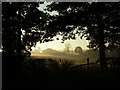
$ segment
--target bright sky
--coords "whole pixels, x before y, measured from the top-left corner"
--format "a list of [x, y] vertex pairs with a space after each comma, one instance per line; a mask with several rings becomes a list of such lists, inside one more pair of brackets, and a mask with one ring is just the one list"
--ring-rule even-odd
[[[60, 43], [63, 41], [59, 40], [56, 40], [44, 43], [38, 44], [40, 43], [37, 43], [36, 48], [40, 47], [41, 50], [44, 50], [48, 48], [52, 48], [54, 50], [60, 50], [60, 51], [64, 50], [65, 46], [63, 46], [67, 43], [70, 43], [71, 45], [71, 49], [74, 50], [75, 48], [75, 47], [79, 46], [84, 50], [88, 50], [87, 45], [88, 45], [88, 41], [87, 41], [84, 39], [81, 40], [78, 36], [76, 39], [77, 40], [67, 40], [63, 43]], [[50, 4], [50, 1], [49, 3], [45, 2], [45, 3], [40, 5], [39, 9], [44, 11], [45, 8], [47, 4]], [[52, 15], [57, 13], [55, 12], [53, 12], [49, 14], [51, 14]], [[33, 49], [34, 49], [34, 48], [33, 47]]]
[[[88, 50], [87, 45], [88, 45], [88, 41], [84, 39], [81, 40], [78, 36], [76, 39], [77, 40], [67, 40], [63, 42], [65, 43], [60, 43], [63, 41], [61, 40], [56, 40], [48, 42], [43, 43], [39, 44], [41, 43], [37, 43], [36, 48], [39, 48], [39, 46], [41, 50], [44, 50], [48, 48], [53, 48], [51, 49], [56, 50], [63, 51], [65, 47], [66, 42], [67, 43], [71, 44], [71, 49], [74, 50], [75, 48], [75, 47], [79, 46], [84, 50]], [[33, 49], [34, 49], [34, 48], [33, 47]]]

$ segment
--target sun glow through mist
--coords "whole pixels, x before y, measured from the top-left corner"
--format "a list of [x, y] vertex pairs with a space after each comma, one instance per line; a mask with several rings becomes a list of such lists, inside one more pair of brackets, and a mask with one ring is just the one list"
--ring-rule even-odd
[[78, 36], [76, 39], [77, 40], [66, 40], [63, 44], [62, 42], [61, 44], [62, 40], [56, 40], [48, 42], [42, 43], [41, 44], [38, 42], [35, 48], [32, 48], [33, 50], [39, 48], [41, 49], [39, 50], [44, 50], [48, 48], [50, 48], [54, 50], [63, 51], [65, 47], [65, 44], [68, 43], [71, 45], [71, 50], [74, 50], [75, 48], [75, 47], [79, 46], [84, 50], [88, 50], [87, 45], [88, 45], [88, 41], [84, 39], [81, 40]]

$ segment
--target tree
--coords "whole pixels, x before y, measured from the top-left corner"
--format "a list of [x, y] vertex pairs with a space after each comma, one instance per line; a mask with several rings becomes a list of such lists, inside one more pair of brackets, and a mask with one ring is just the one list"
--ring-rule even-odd
[[[42, 29], [45, 24], [48, 21], [46, 20], [48, 16], [42, 12], [37, 9], [38, 6], [39, 8], [39, 3], [18, 3], [16, 2], [12, 3], [3, 3], [3, 14], [2, 12], [3, 16], [3, 52], [8, 52], [5, 50], [9, 50], [5, 47], [8, 46], [9, 49], [10, 47], [8, 45], [10, 42], [13, 46], [11, 48], [15, 50], [10, 50], [13, 51], [17, 50], [17, 48], [25, 50], [26, 52], [31, 51], [31, 47], [36, 45], [36, 42], [42, 40], [41, 38], [42, 38], [44, 34], [43, 29]], [[7, 36], [11, 37], [8, 39], [11, 41], [5, 41], [7, 40], [6, 36]], [[24, 33], [21, 32], [25, 31], [24, 32]], [[22, 39], [21, 37], [22, 34]]]
[[78, 34], [82, 39], [82, 37], [86, 37], [86, 40], [90, 40], [89, 46], [87, 47], [95, 49], [99, 49], [99, 54], [101, 69], [103, 70], [107, 70], [107, 63], [105, 57], [105, 50], [106, 48], [111, 49], [115, 47], [120, 48], [120, 39], [119, 41], [120, 33], [120, 28], [119, 23], [120, 25], [120, 18], [119, 20], [120, 14], [120, 3], [112, 3], [114, 2], [108, 3], [100, 3], [95, 2], [89, 3], [85, 2], [79, 3], [67, 2], [69, 3], [58, 2], [54, 2], [50, 5], [48, 5], [48, 11], [56, 11], [59, 13], [51, 23], [53, 23], [51, 24], [57, 27], [55, 29], [59, 30], [59, 32], [63, 32], [58, 34], [61, 34], [63, 37], [63, 41], [70, 38], [75, 39], [75, 34]]
[[71, 44], [70, 43], [66, 43], [65, 46], [64, 51], [68, 54], [70, 54]]
[[[2, 34], [3, 38], [2, 42], [3, 50], [3, 62], [6, 69], [7, 66], [9, 70], [6, 71], [11, 71], [12, 69], [14, 73], [15, 72], [19, 72], [24, 59], [23, 57], [22, 59], [22, 51], [26, 53], [27, 53], [28, 56], [30, 56], [31, 47], [36, 45], [36, 42], [40, 41], [41, 42], [45, 42], [46, 40], [45, 34], [47, 37], [48, 35], [46, 35], [46, 30], [44, 28], [47, 24], [49, 16], [49, 15], [42, 12], [43, 11], [38, 10], [38, 8], [41, 3], [33, 2], [34, 3], [28, 2], [10, 2], [12, 3], [7, 2], [3, 2], [2, 5], [3, 8], [2, 13]], [[47, 39], [48, 42], [51, 39]], [[16, 71], [13, 70], [15, 70], [16, 68]]]
[[80, 55], [83, 51], [81, 47], [79, 46], [78, 45], [75, 49], [75, 53], [78, 53]]

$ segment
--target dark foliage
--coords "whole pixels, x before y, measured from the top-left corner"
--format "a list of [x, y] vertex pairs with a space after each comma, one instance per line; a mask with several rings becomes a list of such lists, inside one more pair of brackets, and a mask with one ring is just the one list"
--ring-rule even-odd
[[53, 20], [49, 25], [55, 26], [57, 27], [50, 27], [63, 33], [58, 33], [60, 34], [64, 37], [63, 38], [62, 40], [64, 41], [67, 39], [75, 39], [75, 34], [78, 34], [80, 37], [81, 38], [85, 37], [87, 41], [88, 39], [90, 42], [88, 47], [91, 48], [96, 49], [94, 50], [99, 49], [99, 51], [101, 67], [103, 70], [107, 70], [107, 63], [105, 59], [105, 50], [106, 48], [110, 50], [114, 49], [119, 50], [120, 46], [120, 39], [119, 41], [120, 35], [120, 25], [119, 27], [120, 18], [119, 20], [120, 14], [120, 3], [112, 3], [114, 2], [108, 3], [103, 3], [97, 2], [99, 3], [93, 2], [94, 3], [81, 2], [83, 3], [69, 2], [66, 3], [62, 2], [54, 2], [50, 5], [48, 5], [48, 9], [46, 10], [53, 12], [51, 11], [56, 11], [60, 14], [56, 16], [55, 16]]
[[105, 50], [106, 48], [111, 50], [113, 48], [116, 50], [120, 48], [120, 18], [119, 20], [120, 14], [120, 3], [72, 3], [74, 2], [66, 3], [62, 3], [54, 2], [48, 6], [48, 11], [56, 11], [60, 14], [53, 16], [49, 15], [49, 13], [45, 13], [37, 9], [41, 3], [33, 2], [35, 3], [27, 2], [21, 3], [15, 2], [9, 3], [4, 1], [2, 4], [2, 34], [3, 38], [2, 42], [3, 50], [3, 85], [4, 89], [18, 89], [18, 86], [20, 89], [27, 88], [57, 88], [61, 87], [62, 88], [66, 87], [75, 88], [95, 87], [98, 88], [101, 86], [101, 88], [107, 87], [118, 88], [119, 86], [117, 82], [120, 80], [119, 73], [119, 61], [115, 60], [109, 65], [113, 66], [112, 71], [108, 71], [104, 72], [100, 70], [98, 64], [90, 64], [90, 68], [88, 65], [82, 65], [76, 66], [73, 61], [59, 60], [60, 61], [50, 59], [46, 60], [47, 59], [31, 60], [27, 59], [25, 55], [30, 56], [31, 47], [36, 45], [38, 41], [41, 43], [50, 41], [54, 40], [52, 38], [58, 34], [63, 36], [62, 40], [64, 41], [68, 39], [75, 39], [77, 33], [81, 38], [86, 37], [86, 40], [90, 40], [89, 48], [93, 48], [95, 49], [99, 48], [100, 60], [100, 64], [103, 69], [107, 70], [107, 62], [105, 56]]

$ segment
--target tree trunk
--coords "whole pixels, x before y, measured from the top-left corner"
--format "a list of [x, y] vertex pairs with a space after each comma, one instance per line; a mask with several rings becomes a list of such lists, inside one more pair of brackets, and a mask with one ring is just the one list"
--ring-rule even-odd
[[96, 17], [98, 25], [98, 33], [99, 39], [98, 37], [99, 51], [99, 56], [101, 68], [102, 71], [106, 71], [108, 68], [107, 67], [107, 63], [105, 55], [105, 47], [104, 43], [105, 45], [104, 39], [105, 41], [104, 30], [104, 26], [102, 20], [102, 16], [100, 16], [104, 13], [101, 11], [101, 5], [102, 7], [101, 2], [100, 4], [96, 6], [97, 8], [97, 12], [98, 10]]
[[104, 38], [104, 30], [103, 29], [99, 29], [99, 56], [101, 68], [101, 70], [106, 71], [107, 69], [107, 63], [105, 55], [105, 51]]

